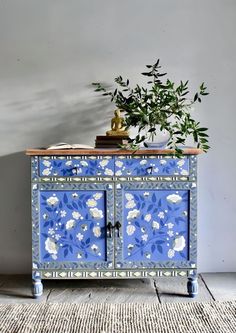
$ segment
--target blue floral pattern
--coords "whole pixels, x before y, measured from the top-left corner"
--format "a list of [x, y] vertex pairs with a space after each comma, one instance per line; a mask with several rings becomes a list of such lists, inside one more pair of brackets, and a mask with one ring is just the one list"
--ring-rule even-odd
[[105, 156], [101, 158], [92, 158], [92, 157], [85, 159], [75, 159], [77, 158], [66, 159], [56, 158], [56, 159], [45, 157], [40, 158], [39, 163], [39, 175], [46, 177], [70, 177], [77, 176], [81, 177], [88, 176], [114, 176], [114, 159], [110, 156]]
[[89, 191], [84, 190], [78, 191], [67, 191], [40, 191], [40, 247], [41, 261], [47, 262], [54, 261], [97, 261], [102, 261], [106, 260], [106, 246], [105, 225], [106, 221], [105, 204], [105, 196], [104, 191]]
[[189, 239], [188, 230], [188, 223], [189, 191], [185, 190], [125, 190], [123, 198], [123, 260], [136, 261], [143, 261], [148, 260], [155, 261], [172, 260], [176, 261], [181, 260], [188, 260], [188, 243]]
[[176, 157], [158, 159], [149, 157], [145, 158], [140, 158], [139, 156], [134, 158], [127, 158], [123, 156], [118, 156], [115, 161], [115, 175], [118, 176], [151, 176], [149, 175], [157, 176], [180, 175], [184, 176], [189, 175], [189, 161], [187, 157], [183, 157], [182, 159], [174, 158]]

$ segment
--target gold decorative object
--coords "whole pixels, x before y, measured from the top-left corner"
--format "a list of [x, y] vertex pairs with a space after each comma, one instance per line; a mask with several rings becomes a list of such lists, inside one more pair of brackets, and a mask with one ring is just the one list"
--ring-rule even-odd
[[112, 118], [111, 123], [111, 130], [107, 131], [106, 134], [108, 136], [117, 136], [128, 137], [129, 135], [128, 131], [125, 130], [124, 123], [124, 119], [120, 114], [121, 110], [119, 109], [117, 109], [114, 111], [115, 117]]

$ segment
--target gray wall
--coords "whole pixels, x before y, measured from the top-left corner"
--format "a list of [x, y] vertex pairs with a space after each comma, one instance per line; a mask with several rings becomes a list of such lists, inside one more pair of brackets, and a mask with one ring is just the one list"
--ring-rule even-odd
[[204, 80], [212, 93], [198, 108], [198, 117], [204, 125], [210, 128], [211, 144], [212, 148], [209, 154], [200, 156], [199, 163], [199, 271], [236, 271], [235, 242], [236, 228], [235, 217], [236, 207], [235, 176], [234, 132], [236, 119], [235, 104], [236, 44], [235, 34], [236, 24], [236, 2], [232, 0], [118, 0], [72, 0], [68, 1], [64, 0], [0, 0], [0, 166], [1, 170], [0, 209], [0, 273], [21, 273], [30, 272], [31, 253], [30, 198], [30, 179], [29, 159], [23, 155], [26, 147], [36, 147], [59, 141], [77, 142], [93, 144], [96, 134], [102, 134], [107, 127], [113, 107], [105, 100], [94, 94], [89, 86], [90, 82], [101, 80], [110, 83], [115, 75], [121, 74], [135, 82], [141, 78], [137, 75], [143, 70], [144, 65], [153, 62], [160, 56], [164, 68], [173, 80], [190, 79], [193, 90]]

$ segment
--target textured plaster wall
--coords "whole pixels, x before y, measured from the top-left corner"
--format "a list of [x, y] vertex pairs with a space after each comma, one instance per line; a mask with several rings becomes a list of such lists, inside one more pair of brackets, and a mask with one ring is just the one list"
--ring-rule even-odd
[[111, 83], [113, 77], [119, 74], [129, 77], [132, 83], [140, 79], [138, 73], [142, 71], [145, 64], [154, 62], [159, 56], [165, 69], [173, 80], [190, 79], [192, 90], [204, 80], [209, 87], [211, 94], [198, 109], [198, 117], [204, 125], [210, 128], [212, 150], [208, 154], [199, 157], [199, 271], [236, 271], [235, 240], [236, 232], [235, 145], [235, 123], [236, 119], [235, 102], [236, 46], [235, 32], [236, 28], [236, 2], [232, 0], [99, 0], [56, 0], [0, 0], [0, 186], [0, 273], [30, 273], [31, 265], [30, 178], [29, 158], [25, 157], [23, 151], [28, 147], [37, 147], [60, 141], [76, 142], [93, 144], [96, 134], [103, 134], [109, 123], [112, 108], [107, 101], [94, 94], [89, 86], [91, 82], [100, 80]]

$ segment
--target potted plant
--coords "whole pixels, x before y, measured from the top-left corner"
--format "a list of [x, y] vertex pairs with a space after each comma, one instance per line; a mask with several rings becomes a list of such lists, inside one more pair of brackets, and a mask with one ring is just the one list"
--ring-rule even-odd
[[149, 146], [151, 141], [155, 141], [155, 137], [159, 131], [166, 131], [168, 134], [168, 142], [166, 142], [168, 148], [175, 150], [176, 155], [181, 155], [180, 145], [184, 146], [188, 137], [192, 137], [197, 147], [206, 152], [210, 148], [208, 144], [208, 139], [207, 128], [201, 127], [199, 122], [193, 119], [192, 115], [193, 111], [193, 105], [201, 102], [202, 97], [208, 95], [207, 89], [203, 82], [200, 86], [198, 90], [191, 99], [187, 96], [189, 95], [188, 81], [176, 84], [169, 79], [163, 80], [163, 77], [168, 73], [161, 73], [160, 70], [159, 60], [152, 65], [146, 65], [147, 71], [142, 73], [147, 79], [147, 85], [144, 87], [137, 84], [132, 89], [129, 79], [125, 80], [120, 76], [116, 77], [114, 80], [118, 87], [111, 91], [106, 88], [100, 83], [93, 83], [96, 92], [102, 92], [102, 96], [108, 96], [117, 107], [125, 112], [125, 122], [126, 130], [134, 126], [139, 130], [136, 136], [129, 140], [129, 148], [134, 149], [138, 149], [142, 142], [145, 147]]

